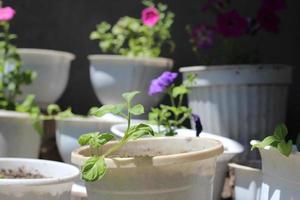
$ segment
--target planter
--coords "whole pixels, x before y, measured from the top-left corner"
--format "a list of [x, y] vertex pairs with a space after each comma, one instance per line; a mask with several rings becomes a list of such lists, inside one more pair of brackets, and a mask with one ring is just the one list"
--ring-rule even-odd
[[228, 165], [234, 170], [235, 181], [234, 194], [235, 200], [260, 200], [261, 185], [262, 179], [262, 173], [260, 169], [250, 167], [232, 163]]
[[[188, 137], [190, 138], [181, 138], [177, 137], [167, 138], [147, 138], [129, 142], [112, 158], [107, 158], [105, 161], [108, 168], [107, 173], [100, 182], [86, 183], [87, 191], [89, 200], [98, 200], [100, 196], [104, 200], [177, 200], [198, 200], [200, 196], [203, 199], [208, 200], [212, 199], [212, 190], [213, 180], [215, 173], [216, 157], [223, 153], [223, 147], [221, 143], [215, 140], [209, 139]], [[90, 150], [89, 147], [83, 147], [76, 150], [72, 153], [72, 162], [77, 165], [81, 166], [88, 158]], [[117, 142], [109, 142], [100, 149], [100, 153], [115, 144]]]
[[39, 154], [39, 150], [41, 141], [41, 137], [38, 133], [33, 126], [33, 121], [29, 114], [3, 110], [0, 110], [0, 157], [18, 157], [37, 158]]
[[73, 54], [65, 52], [52, 50], [38, 49], [17, 49], [20, 55], [22, 60], [22, 69], [29, 69], [37, 72], [37, 77], [35, 81], [29, 86], [25, 86], [23, 90], [24, 95], [29, 94], [35, 94], [37, 103], [44, 108], [49, 104], [54, 103], [60, 98], [66, 88], [69, 77], [70, 66], [71, 62], [75, 57]]
[[[188, 73], [195, 73], [197, 76], [196, 82], [190, 87], [191, 91], [188, 97], [189, 101], [189, 105], [195, 113], [200, 115], [204, 127], [204, 131], [220, 135], [231, 138], [241, 143], [246, 149], [250, 149], [250, 140], [253, 138], [263, 139], [266, 134], [273, 132], [273, 128], [279, 123], [285, 121], [288, 89], [291, 82], [292, 68], [288, 66], [280, 65], [235, 65], [231, 66], [220, 66], [202, 67], [204, 66], [180, 68], [186, 80]], [[248, 154], [246, 158], [253, 160], [258, 159], [258, 154]]]
[[[214, 200], [218, 200], [220, 199], [223, 188], [224, 182], [228, 169], [227, 165], [230, 160], [237, 155], [243, 152], [244, 148], [238, 143], [234, 141], [227, 138], [207, 133], [201, 133], [200, 136], [202, 138], [208, 138], [218, 140], [223, 144], [224, 148], [224, 153], [217, 158], [216, 175], [214, 181], [214, 191], [213, 198]], [[127, 125], [123, 124], [118, 124], [120, 125], [116, 125], [112, 126], [111, 131], [113, 133], [117, 136], [122, 138], [126, 129]], [[186, 129], [181, 129], [177, 130], [178, 134], [177, 137], [194, 137], [196, 134], [194, 130]], [[153, 126], [154, 130], [158, 128], [157, 127]]]
[[288, 158], [279, 153], [277, 150], [270, 147], [266, 147], [265, 149], [260, 149], [260, 154], [262, 158], [262, 168], [263, 178], [261, 192], [261, 196], [260, 200], [292, 200], [299, 199], [300, 195], [300, 176], [299, 172], [300, 166], [300, 153], [295, 150]]
[[29, 159], [9, 158], [0, 158], [0, 167], [1, 169], [17, 171], [21, 168], [25, 170], [34, 174], [38, 172], [40, 174], [47, 178], [29, 179], [0, 179], [0, 192], [1, 200], [49, 200], [66, 199], [70, 199], [71, 188], [74, 181], [79, 178], [79, 171], [76, 167], [62, 163], [52, 161], [42, 160]]
[[159, 95], [151, 98], [148, 95], [148, 88], [152, 80], [160, 75], [165, 71], [171, 69], [173, 65], [173, 61], [171, 59], [161, 58], [131, 58], [123, 56], [111, 55], [89, 55], [90, 64], [90, 76], [94, 91], [99, 100], [103, 104], [116, 104], [124, 102], [121, 96], [124, 91], [132, 91], [136, 90], [141, 92], [142, 94], [136, 97], [135, 101], [140, 103], [145, 106], [146, 113], [150, 108], [156, 106], [163, 97]]
[[114, 116], [109, 114], [101, 118], [92, 117], [86, 118], [79, 117], [73, 118], [62, 119], [56, 120], [56, 141], [58, 149], [62, 158], [64, 162], [71, 163], [71, 153], [74, 149], [79, 148], [78, 139], [84, 133], [100, 131], [101, 132], [109, 132], [112, 125], [125, 122], [124, 118]]

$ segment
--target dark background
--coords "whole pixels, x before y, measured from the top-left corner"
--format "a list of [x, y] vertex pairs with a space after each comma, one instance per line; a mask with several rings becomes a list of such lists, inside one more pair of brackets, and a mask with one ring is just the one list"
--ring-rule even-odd
[[[17, 41], [18, 47], [35, 48], [41, 48], [68, 51], [73, 53], [78, 57], [72, 64], [68, 86], [64, 94], [58, 102], [62, 107], [72, 106], [75, 113], [84, 114], [92, 106], [100, 104], [93, 92], [89, 78], [89, 64], [87, 59], [87, 55], [100, 53], [96, 42], [89, 40], [89, 34], [94, 29], [96, 24], [104, 20], [113, 23], [117, 21], [119, 17], [127, 15], [139, 17], [142, 7], [141, 0], [33, 0], [6, 0], [3, 4], [13, 6], [16, 10], [17, 14], [12, 23], [12, 32], [16, 33], [19, 37]], [[294, 65], [293, 82], [290, 92], [287, 119], [287, 125], [292, 133], [300, 132], [300, 122], [299, 118], [300, 108], [298, 104], [300, 100], [300, 80], [297, 78], [300, 74], [299, 66], [300, 64], [300, 44], [299, 40], [300, 32], [300, 1], [294, 0], [288, 0], [288, 8], [281, 13], [281, 32], [275, 35], [271, 34], [261, 36], [262, 38], [258, 44], [261, 55], [261, 59], [263, 63], [276, 63]], [[200, 10], [201, 5], [206, 0], [162, 0], [162, 2], [167, 3], [172, 11], [176, 14], [175, 24], [173, 28], [173, 37], [177, 45], [176, 51], [171, 55], [163, 55], [174, 59], [176, 68], [192, 65], [197, 65], [201, 64], [193, 56], [185, 29], [186, 24], [196, 24], [200, 21], [202, 14]], [[247, 14], [254, 4], [262, 0], [231, 0], [238, 1], [240, 9]]]

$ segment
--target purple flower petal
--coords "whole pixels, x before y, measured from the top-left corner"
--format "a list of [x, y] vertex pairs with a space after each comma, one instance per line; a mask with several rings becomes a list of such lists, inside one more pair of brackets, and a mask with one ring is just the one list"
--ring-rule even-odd
[[164, 72], [157, 78], [151, 81], [151, 83], [148, 92], [149, 95], [152, 96], [158, 93], [164, 92], [166, 88], [173, 84], [174, 80], [177, 78], [178, 74], [178, 73], [166, 71], [167, 72]]

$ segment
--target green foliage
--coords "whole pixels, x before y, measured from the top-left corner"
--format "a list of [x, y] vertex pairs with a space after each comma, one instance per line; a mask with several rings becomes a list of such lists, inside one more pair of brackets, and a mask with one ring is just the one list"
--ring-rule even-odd
[[48, 116], [44, 118], [47, 119], [62, 119], [71, 118], [79, 115], [75, 115], [72, 111], [72, 108], [70, 107], [63, 111], [61, 109], [57, 104], [49, 104], [47, 108], [47, 112]]
[[145, 124], [139, 124], [131, 127], [131, 115], [140, 115], [144, 113], [144, 107], [140, 104], [132, 105], [132, 100], [140, 92], [134, 91], [132, 92], [124, 93], [122, 96], [125, 100], [123, 104], [113, 105], [105, 105], [99, 108], [95, 108], [95, 107], [90, 110], [90, 114], [100, 117], [108, 113], [117, 114], [126, 118], [128, 122], [128, 126], [126, 131], [122, 139], [117, 143], [107, 150], [104, 154], [100, 155], [98, 149], [108, 142], [114, 139], [114, 136], [110, 133], [103, 133], [97, 132], [91, 133], [87, 133], [83, 135], [78, 139], [78, 143], [82, 146], [85, 145], [89, 145], [91, 151], [91, 157], [84, 164], [81, 169], [82, 175], [82, 179], [88, 182], [91, 182], [99, 180], [105, 175], [107, 168], [105, 164], [105, 158], [111, 155], [117, 151], [129, 141], [138, 139], [146, 135], [154, 135], [154, 132], [150, 126]]
[[275, 129], [275, 130], [272, 136], [270, 136], [266, 137], [263, 141], [253, 144], [252, 145], [252, 150], [256, 148], [264, 148], [268, 146], [274, 147], [275, 148], [282, 154], [288, 157], [291, 154], [292, 150], [292, 144], [293, 146], [292, 140], [288, 140], [290, 141], [286, 142], [286, 137], [288, 133], [287, 127], [283, 124], [279, 124]]
[[106, 22], [103, 22], [96, 26], [96, 30], [90, 34], [90, 40], [99, 40], [99, 46], [103, 53], [111, 53], [118, 54], [131, 57], [158, 57], [161, 53], [163, 46], [167, 44], [170, 46], [171, 51], [173, 50], [175, 45], [171, 39], [171, 35], [170, 30], [172, 26], [175, 15], [171, 12], [167, 10], [167, 6], [158, 2], [157, 7], [152, 1], [142, 1], [146, 7], [156, 7], [160, 14], [160, 20], [155, 26], [151, 27], [144, 25], [141, 19], [127, 16], [120, 18], [118, 22], [113, 26]]

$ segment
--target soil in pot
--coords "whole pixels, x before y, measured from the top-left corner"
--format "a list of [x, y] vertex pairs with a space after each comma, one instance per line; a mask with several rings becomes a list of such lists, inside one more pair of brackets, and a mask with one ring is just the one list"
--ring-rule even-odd
[[0, 169], [0, 178], [3, 179], [35, 179], [48, 178], [44, 176], [37, 171], [28, 171], [24, 168], [26, 167], [21, 167], [17, 169], [19, 170], [5, 169]]

